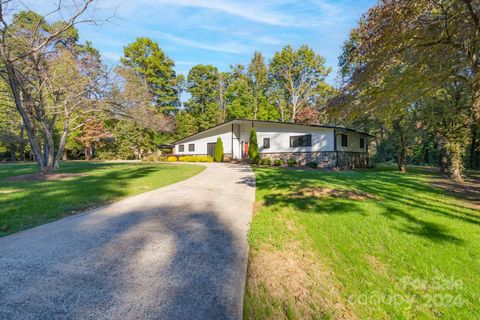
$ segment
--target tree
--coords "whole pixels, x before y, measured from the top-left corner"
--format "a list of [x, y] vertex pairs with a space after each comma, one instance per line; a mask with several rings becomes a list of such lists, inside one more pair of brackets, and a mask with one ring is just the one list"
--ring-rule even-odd
[[111, 136], [109, 132], [106, 129], [103, 122], [97, 119], [90, 118], [85, 121], [84, 127], [83, 125], [81, 135], [77, 139], [82, 145], [84, 150], [85, 160], [90, 160], [94, 157], [94, 153], [95, 147], [99, 147], [102, 142], [102, 139], [110, 138]]
[[[447, 2], [423, 1], [383, 1], [371, 8], [352, 32], [344, 48], [340, 61], [344, 85], [341, 105], [347, 106], [347, 113], [355, 117], [371, 114], [396, 132], [413, 133], [409, 128], [411, 119], [419, 115], [424, 126], [430, 128], [435, 134], [440, 151], [449, 157], [450, 171], [454, 179], [461, 180], [461, 165], [465, 142], [459, 144], [454, 137], [464, 137], [463, 131], [470, 126], [470, 122], [467, 109], [458, 105], [468, 105], [465, 99], [459, 97], [474, 97], [474, 69], [464, 49], [476, 49], [477, 44], [473, 45], [469, 41], [478, 42], [473, 35], [470, 22], [473, 17], [468, 11], [469, 1]], [[403, 135], [397, 134], [397, 161], [404, 161], [409, 140]], [[454, 93], [459, 87], [459, 82], [464, 82], [460, 96]], [[450, 106], [446, 108], [432, 108], [433, 100], [437, 106]], [[404, 170], [404, 163], [398, 162], [399, 169]], [[460, 46], [460, 39], [470, 39]], [[466, 28], [464, 34], [460, 26]], [[469, 109], [474, 110], [472, 102]]]
[[[78, 36], [74, 26], [85, 12], [93, 0], [86, 0], [79, 3], [75, 3], [69, 9], [73, 14], [65, 20], [52, 23], [46, 21], [45, 16], [29, 11], [21, 11], [9, 19], [8, 14], [12, 8], [8, 7], [13, 3], [2, 1], [0, 5], [0, 58], [3, 70], [0, 74], [8, 84], [17, 109], [22, 118], [23, 124], [28, 137], [33, 154], [40, 170], [46, 173], [54, 171], [61, 156], [68, 132], [75, 123], [75, 116], [72, 110], [88, 104], [79, 101], [85, 102], [86, 92], [92, 90], [85, 78], [85, 73], [78, 72], [79, 62], [74, 51]], [[60, 142], [56, 146], [54, 128], [59, 117], [64, 122]], [[64, 5], [60, 2], [56, 12], [60, 12]]]
[[252, 128], [250, 132], [249, 144], [248, 153], [249, 159], [251, 164], [258, 164], [260, 160], [258, 144], [257, 139], [256, 129]]
[[0, 80], [0, 146], [3, 146], [6, 153], [4, 158], [8, 158], [12, 161], [17, 161], [17, 150], [18, 152], [20, 161], [25, 161], [25, 146], [27, 142], [24, 137], [24, 132], [22, 120], [16, 108], [7, 85], [3, 80]]
[[219, 74], [216, 67], [209, 65], [195, 65], [189, 72], [187, 80], [187, 89], [191, 96], [189, 100], [185, 104], [185, 110], [191, 114], [194, 118], [197, 131], [200, 131], [211, 127], [219, 123], [220, 116], [219, 101]]
[[175, 119], [176, 123], [175, 136], [177, 139], [181, 139], [194, 134], [197, 132], [197, 128], [195, 118], [190, 113], [185, 110], [181, 110], [176, 116]]
[[251, 88], [249, 85], [247, 77], [244, 74], [237, 79], [232, 82], [228, 87], [226, 92], [227, 106], [227, 119], [256, 119], [257, 115], [255, 110], [257, 103]]
[[179, 91], [182, 89], [177, 86], [177, 80], [181, 82], [182, 78], [177, 78], [174, 68], [174, 63], [161, 49], [156, 42], [147, 37], [138, 37], [135, 42], [131, 43], [124, 48], [124, 55], [120, 60], [124, 68], [131, 70], [142, 83], [148, 91], [152, 100], [148, 102], [153, 104], [158, 107], [161, 112], [168, 114], [176, 112], [179, 106]]
[[286, 100], [286, 106], [288, 110], [288, 115], [281, 109], [282, 119], [284, 121], [296, 122], [298, 112], [308, 105], [315, 101], [321, 92], [321, 88], [325, 86], [325, 79], [331, 70], [325, 66], [325, 58], [315, 53], [312, 49], [303, 44], [298, 50], [294, 50], [291, 46], [284, 47], [281, 52], [276, 52], [270, 63], [269, 74], [269, 79], [276, 88], [277, 97], [284, 96]]
[[224, 158], [224, 153], [223, 142], [219, 136], [215, 145], [214, 154], [214, 161], [217, 162], [223, 162]]
[[253, 105], [253, 119], [264, 120], [279, 120], [280, 115], [268, 98], [267, 96], [269, 87], [268, 78], [268, 69], [265, 63], [263, 56], [260, 52], [255, 52], [248, 67], [248, 73], [249, 85], [251, 88], [254, 100]]

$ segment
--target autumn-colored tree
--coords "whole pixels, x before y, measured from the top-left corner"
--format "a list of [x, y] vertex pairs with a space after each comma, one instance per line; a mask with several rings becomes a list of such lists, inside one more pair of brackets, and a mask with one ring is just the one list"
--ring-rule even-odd
[[94, 153], [95, 147], [99, 147], [102, 143], [103, 139], [111, 138], [111, 134], [106, 130], [104, 125], [102, 121], [94, 118], [90, 118], [85, 120], [82, 130], [81, 135], [76, 139], [81, 143], [83, 147], [84, 152], [85, 160], [90, 160], [94, 157]]

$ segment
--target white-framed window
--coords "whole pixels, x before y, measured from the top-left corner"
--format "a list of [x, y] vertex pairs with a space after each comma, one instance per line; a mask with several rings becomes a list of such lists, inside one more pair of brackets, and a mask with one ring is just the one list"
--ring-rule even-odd
[[360, 138], [360, 148], [363, 149], [365, 148], [365, 139], [364, 138]]
[[195, 144], [189, 144], [188, 147], [188, 151], [191, 152], [195, 151]]
[[179, 152], [184, 152], [184, 145], [179, 145], [178, 148]]

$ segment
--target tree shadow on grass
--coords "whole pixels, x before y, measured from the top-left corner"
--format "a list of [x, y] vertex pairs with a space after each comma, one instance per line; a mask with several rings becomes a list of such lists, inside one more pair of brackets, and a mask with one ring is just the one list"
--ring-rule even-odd
[[365, 215], [367, 214], [364, 209], [354, 202], [346, 200], [327, 198], [318, 198], [306, 196], [293, 195], [289, 193], [277, 193], [273, 194], [264, 195], [264, 206], [276, 206], [287, 207], [303, 211], [306, 213], [325, 214], [356, 214]]
[[[175, 167], [161, 167], [138, 164], [134, 165], [94, 163], [74, 163], [63, 167], [63, 172], [82, 172], [91, 174], [74, 178], [52, 181], [46, 181], [6, 183], [7, 187], [18, 190], [17, 194], [0, 197], [0, 207], [4, 209], [0, 216], [0, 235], [4, 235], [63, 217], [76, 212], [113, 201], [131, 194], [130, 188], [133, 181], [142, 179], [159, 170], [175, 170]], [[97, 171], [93, 169], [112, 169], [116, 169], [109, 172]], [[140, 188], [138, 193], [142, 192]]]
[[[292, 170], [270, 169], [268, 170], [260, 170], [257, 182], [257, 188], [261, 190], [273, 190], [273, 192], [264, 196], [266, 206], [271, 206], [277, 204], [284, 206], [289, 206], [303, 211], [316, 212], [324, 214], [353, 213], [368, 214], [354, 201], [347, 201], [340, 199], [305, 197], [292, 196], [296, 190], [309, 186], [327, 185], [332, 188], [338, 187], [358, 190], [378, 196], [380, 200], [370, 200], [384, 209], [384, 216], [391, 218], [400, 218], [406, 221], [405, 228], [397, 229], [403, 232], [416, 235], [437, 242], [453, 242], [459, 244], [463, 243], [462, 239], [449, 233], [448, 228], [440, 223], [423, 220], [392, 204], [397, 202], [401, 207], [420, 209], [434, 216], [441, 216], [451, 219], [476, 225], [480, 225], [480, 217], [465, 210], [452, 210], [451, 205], [440, 200], [444, 195], [440, 190], [436, 190], [414, 177], [394, 173], [387, 170], [338, 172], [331, 172]], [[419, 197], [420, 193], [424, 198]]]
[[421, 220], [410, 214], [393, 206], [384, 205], [385, 210], [383, 215], [390, 218], [394, 218], [398, 217], [407, 221], [402, 228], [395, 228], [398, 230], [405, 233], [422, 237], [426, 239], [431, 240], [435, 242], [452, 242], [458, 244], [464, 243], [465, 241], [453, 235], [451, 235], [446, 227], [438, 223], [426, 221]]

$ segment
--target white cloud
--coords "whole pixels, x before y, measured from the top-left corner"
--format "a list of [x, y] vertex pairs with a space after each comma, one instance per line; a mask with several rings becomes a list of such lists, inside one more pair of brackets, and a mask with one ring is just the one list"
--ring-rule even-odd
[[243, 18], [253, 21], [272, 25], [285, 26], [291, 25], [291, 22], [288, 16], [270, 11], [258, 4], [259, 2], [251, 3], [217, 0], [156, 0], [157, 3], [179, 6], [200, 8], [218, 11]]
[[236, 54], [240, 54], [247, 53], [253, 50], [253, 48], [249, 46], [233, 41], [223, 42], [216, 44], [208, 44], [202, 41], [197, 41], [173, 35], [168, 33], [160, 32], [153, 32], [153, 34], [163, 39], [179, 44], [195, 48], [219, 52]]

